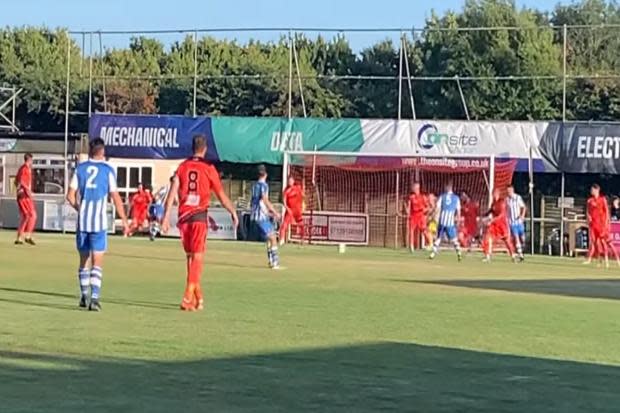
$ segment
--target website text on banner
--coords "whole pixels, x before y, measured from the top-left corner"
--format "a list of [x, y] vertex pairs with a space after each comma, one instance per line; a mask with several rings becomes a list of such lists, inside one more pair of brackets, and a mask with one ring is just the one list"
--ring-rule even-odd
[[[304, 241], [311, 241], [312, 243], [329, 244], [369, 245], [369, 218], [367, 214], [346, 213], [322, 211], [318, 212], [304, 212], [303, 217], [304, 227], [306, 232], [304, 235]], [[301, 235], [294, 226], [291, 232], [291, 241], [301, 242]]]

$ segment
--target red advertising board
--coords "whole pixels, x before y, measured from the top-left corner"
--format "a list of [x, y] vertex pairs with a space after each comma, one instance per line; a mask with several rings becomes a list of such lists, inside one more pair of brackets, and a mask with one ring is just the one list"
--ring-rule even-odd
[[[367, 245], [369, 241], [369, 220], [367, 214], [320, 211], [315, 212], [307, 212], [303, 214], [304, 224], [305, 228], [304, 241], [309, 241], [313, 243], [330, 244]], [[291, 232], [291, 240], [301, 242], [301, 234], [293, 228]]]
[[612, 239], [613, 244], [617, 251], [620, 251], [620, 222], [611, 222], [610, 229], [610, 235]]

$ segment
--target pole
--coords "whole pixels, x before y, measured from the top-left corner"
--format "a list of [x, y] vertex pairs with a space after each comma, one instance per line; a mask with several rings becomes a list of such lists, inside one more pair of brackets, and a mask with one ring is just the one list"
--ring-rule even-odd
[[470, 118], [470, 117], [467, 105], [459, 77], [456, 75], [455, 77], [457, 84], [461, 100], [466, 118], [469, 122]]
[[12, 102], [12, 120], [11, 118], [12, 125], [12, 129], [11, 127], [12, 132], [16, 132], [17, 131], [16, 122], [15, 124], [16, 114], [16, 97], [18, 92], [17, 92], [15, 87], [12, 87], [12, 88], [11, 92], [13, 97]]
[[563, 26], [563, 85], [562, 108], [562, 118], [563, 122], [566, 122], [567, 102], [567, 26], [565, 23]]
[[304, 118], [307, 118], [307, 113], [303, 91], [302, 78], [298, 59], [298, 55], [296, 47], [295, 39], [293, 37], [292, 42], [292, 46], [295, 65], [298, 79], [298, 83], [300, 95], [303, 114]]
[[[68, 151], [69, 120], [70, 92], [70, 80], [71, 58], [71, 42], [68, 32], [67, 35], [67, 59], [66, 63], [67, 67], [66, 72], [65, 107], [64, 153], [64, 183], [63, 188], [65, 195], [68, 190]], [[65, 232], [64, 213], [63, 214], [63, 233]]]
[[530, 205], [530, 249], [531, 247], [530, 254], [534, 256], [535, 244], [534, 235], [535, 231], [535, 227], [534, 208], [535, 204], [534, 193], [534, 182], [533, 159], [533, 149], [530, 145], [529, 154], [528, 166], [529, 172], [529, 183]]
[[402, 92], [403, 58], [403, 33], [401, 32], [399, 52], [399, 68], [398, 83], [399, 81], [398, 88], [398, 113], [397, 117], [400, 121], [402, 113], [401, 106]]
[[399, 197], [400, 187], [399, 189], [400, 184], [399, 179], [400, 181], [400, 175], [399, 171], [396, 171], [395, 199], [396, 202], [395, 207], [395, 223], [394, 244], [394, 248], [397, 249], [398, 247], [398, 238], [399, 218]]
[[196, 30], [194, 33], [194, 65], [193, 88], [193, 102], [192, 109], [193, 117], [196, 117], [197, 111], [197, 84], [198, 62], [198, 33]]
[[562, 172], [561, 177], [561, 194], [560, 221], [560, 256], [564, 257], [564, 227], [565, 193], [565, 174], [566, 173]]
[[413, 120], [416, 120], [417, 116], [416, 117], [415, 102], [413, 92], [412, 78], [410, 70], [409, 62], [408, 57], [408, 51], [406, 41], [406, 36], [404, 35], [402, 43], [403, 47], [404, 58], [406, 74], [410, 98], [410, 102]]
[[88, 103], [88, 116], [90, 119], [92, 112], [92, 94], [93, 72], [93, 34], [94, 33], [90, 32], [89, 41], [89, 80]]
[[292, 88], [293, 78], [292, 80], [293, 72], [293, 56], [292, 37], [292, 33], [289, 29], [289, 65], [288, 88], [288, 118], [291, 119], [292, 117]]
[[99, 34], [99, 39], [100, 59], [101, 73], [103, 77], [102, 80], [102, 87], [104, 106], [104, 112], [108, 112], [107, 104], [106, 83], [105, 74], [104, 59], [102, 41], [102, 36], [100, 31]]
[[288, 181], [289, 173], [289, 153], [285, 151], [284, 151], [283, 155], [282, 174], [282, 192], [283, 194]]
[[79, 67], [79, 69], [80, 79], [82, 75], [83, 64], [85, 49], [85, 32], [82, 32], [81, 37], [82, 35], [81, 49]]
[[493, 195], [495, 176], [495, 159], [494, 155], [491, 155], [490, 158], [489, 182], [489, 195], [488, 199], [489, 201], [488, 205], [490, 206], [492, 204], [493, 200]]

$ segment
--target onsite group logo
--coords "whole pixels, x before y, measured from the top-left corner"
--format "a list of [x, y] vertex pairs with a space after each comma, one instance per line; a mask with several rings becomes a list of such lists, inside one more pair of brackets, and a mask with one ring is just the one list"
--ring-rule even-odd
[[421, 148], [428, 150], [440, 144], [444, 144], [452, 148], [460, 148], [466, 150], [471, 149], [479, 144], [479, 138], [475, 135], [467, 135], [465, 134], [459, 135], [447, 133], [441, 133], [435, 125], [430, 123], [427, 123], [422, 125], [418, 131], [417, 136], [418, 142]]

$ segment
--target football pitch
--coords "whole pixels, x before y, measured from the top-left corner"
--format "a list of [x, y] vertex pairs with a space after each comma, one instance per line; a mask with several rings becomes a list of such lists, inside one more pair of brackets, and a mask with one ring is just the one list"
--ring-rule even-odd
[[523, 264], [513, 264], [503, 255], [490, 265], [482, 264], [478, 253], [458, 264], [452, 252], [444, 252], [434, 261], [399, 250], [351, 248], [339, 255], [335, 247], [287, 247], [281, 248], [282, 272], [267, 270], [264, 245], [256, 243], [210, 242], [203, 280], [206, 297], [205, 312], [185, 313], [177, 310], [184, 287], [184, 259], [178, 240], [157, 240], [112, 238], [104, 267], [101, 314], [78, 310], [77, 262], [72, 235], [40, 234], [38, 247], [12, 246], [14, 232], [0, 232], [0, 412], [12, 412], [297, 412], [301, 411], [538, 412], [616, 412], [620, 410], [620, 269], [603, 270], [580, 265], [578, 260], [536, 257]]

